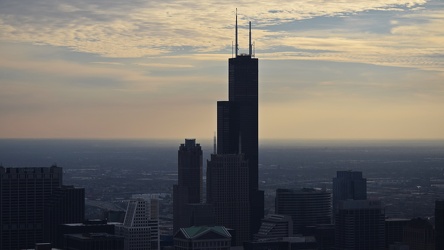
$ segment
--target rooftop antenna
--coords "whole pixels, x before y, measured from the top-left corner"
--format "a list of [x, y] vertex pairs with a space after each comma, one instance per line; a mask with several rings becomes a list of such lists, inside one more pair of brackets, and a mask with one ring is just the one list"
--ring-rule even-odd
[[251, 26], [251, 20], [249, 23], [249, 54], [252, 58], [252, 41]]
[[232, 52], [231, 54], [233, 55], [231, 55], [233, 59], [234, 48], [233, 45], [233, 40], [232, 42], [232, 48], [230, 49], [232, 49], [231, 53]]
[[236, 16], [235, 31], [235, 54], [237, 58], [238, 52], [238, 23], [237, 8], [236, 9]]

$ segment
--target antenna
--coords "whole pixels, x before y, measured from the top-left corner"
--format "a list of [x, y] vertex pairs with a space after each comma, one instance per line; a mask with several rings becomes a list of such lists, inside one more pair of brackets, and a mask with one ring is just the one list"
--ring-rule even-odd
[[252, 54], [252, 44], [251, 39], [252, 41], [251, 26], [251, 20], [249, 23], [249, 54], [251, 58]]
[[234, 49], [233, 46], [233, 40], [232, 42], [232, 48], [230, 49], [232, 49], [231, 53], [232, 51], [231, 56], [233, 58]]
[[235, 31], [235, 54], [237, 58], [238, 52], [238, 23], [237, 8], [236, 9], [236, 16]]

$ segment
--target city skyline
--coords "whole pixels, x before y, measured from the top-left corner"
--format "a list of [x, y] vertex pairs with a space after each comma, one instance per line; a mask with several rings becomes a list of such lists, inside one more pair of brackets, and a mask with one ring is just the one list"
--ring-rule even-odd
[[211, 138], [216, 128], [216, 100], [227, 100], [226, 85], [228, 76], [226, 59], [232, 54], [234, 8], [239, 8], [240, 27], [239, 38], [240, 53], [248, 53], [248, 20], [252, 20], [255, 54], [259, 59], [260, 83], [259, 138], [327, 139], [444, 139], [444, 85], [444, 33], [441, 28], [444, 23], [444, 3], [437, 0], [365, 1], [345, 1], [337, 2], [309, 1], [280, 3], [276, 1], [223, 3], [208, 1], [203, 2], [113, 1], [105, 3], [97, 0], [76, 2], [45, 0], [37, 2], [1, 1], [0, 6], [0, 106], [1, 138]]

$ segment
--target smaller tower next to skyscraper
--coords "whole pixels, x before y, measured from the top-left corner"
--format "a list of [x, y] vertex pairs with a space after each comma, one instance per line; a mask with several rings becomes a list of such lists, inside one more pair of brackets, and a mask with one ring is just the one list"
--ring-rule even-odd
[[337, 171], [337, 177], [333, 178], [333, 209], [336, 210], [338, 205], [338, 202], [342, 200], [367, 200], [367, 186], [366, 179], [362, 177], [362, 172], [358, 171], [349, 171]]
[[200, 144], [196, 144], [196, 139], [185, 139], [185, 143], [180, 145], [178, 152], [178, 184], [173, 186], [173, 227], [174, 233], [182, 227], [187, 227], [192, 226], [189, 222], [188, 204], [197, 204], [202, 201], [203, 191], [202, 164], [203, 164], [202, 151]]

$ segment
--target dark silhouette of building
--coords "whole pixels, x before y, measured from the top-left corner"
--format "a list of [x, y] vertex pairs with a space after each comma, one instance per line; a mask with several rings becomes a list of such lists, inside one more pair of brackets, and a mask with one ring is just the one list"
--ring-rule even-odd
[[391, 218], [389, 219], [385, 219], [386, 245], [387, 248], [391, 245], [397, 242], [402, 242], [403, 240], [403, 235], [405, 226], [410, 222], [410, 219], [404, 219], [400, 218], [400, 219]]
[[340, 249], [381, 250], [385, 249], [385, 216], [380, 201], [360, 200], [346, 200], [338, 202], [338, 209], [335, 215], [335, 240], [336, 248]]
[[432, 224], [428, 220], [420, 218], [411, 219], [407, 224], [404, 229], [403, 239], [403, 243], [405, 243], [409, 246], [409, 250], [435, 250], [435, 240], [434, 230]]
[[124, 237], [105, 233], [86, 233], [82, 234], [71, 234], [65, 235], [64, 244], [64, 248], [62, 249], [69, 250], [124, 250]]
[[244, 154], [213, 154], [210, 161], [207, 162], [207, 202], [214, 207], [215, 219], [216, 225], [221, 225], [235, 230], [235, 245], [242, 245], [242, 242], [250, 240], [249, 213], [249, 209], [250, 203], [249, 199], [248, 170], [248, 163], [244, 158]]
[[0, 249], [22, 249], [33, 248], [35, 244], [44, 242], [45, 212], [45, 205], [50, 202], [56, 190], [62, 187], [62, 168], [55, 166], [47, 168], [5, 168], [0, 166]]
[[189, 204], [198, 204], [202, 201], [203, 191], [202, 164], [203, 166], [202, 150], [200, 144], [196, 144], [195, 139], [185, 139], [185, 143], [180, 145], [178, 152], [178, 184], [173, 186], [173, 227], [174, 233], [182, 227], [189, 227], [194, 225], [193, 221], [189, 219], [190, 213], [193, 213], [195, 206], [189, 206]]
[[64, 236], [70, 234], [103, 234], [103, 233], [111, 235], [115, 235], [115, 225], [121, 223], [110, 223], [106, 220], [87, 220], [81, 223], [72, 223], [62, 224], [58, 226], [57, 238], [61, 240], [61, 246], [56, 247], [64, 247]]
[[265, 239], [256, 241], [246, 242], [243, 244], [244, 250], [318, 250], [316, 239], [312, 236], [296, 236], [294, 237], [287, 237], [277, 238]]
[[195, 227], [181, 228], [175, 233], [174, 238], [174, 249], [179, 250], [207, 249], [229, 250], [231, 246], [231, 235], [229, 231], [223, 226], [215, 226], [211, 227], [201, 226], [199, 227]]
[[293, 221], [293, 234], [302, 234], [306, 233], [306, 227], [313, 226], [320, 224], [330, 224], [332, 215], [331, 204], [331, 194], [325, 191], [312, 189], [313, 188], [304, 188], [300, 190], [282, 189], [276, 189], [275, 208], [276, 213], [291, 216]]
[[44, 242], [51, 242], [53, 246], [62, 247], [63, 245], [62, 239], [58, 237], [59, 225], [67, 223], [80, 223], [84, 221], [85, 207], [85, 190], [82, 188], [76, 188], [72, 186], [63, 186], [60, 188], [56, 188], [53, 193], [47, 204], [45, 204], [44, 223]]
[[337, 177], [333, 178], [333, 209], [336, 210], [337, 205], [339, 201], [344, 200], [367, 200], [367, 188], [366, 179], [362, 177], [362, 172], [358, 171], [337, 171]]
[[252, 52], [251, 33], [251, 23], [250, 21], [249, 50], [249, 54], [238, 54], [238, 38], [237, 15], [236, 13], [235, 40], [235, 56], [229, 59], [229, 90], [228, 101], [219, 101], [217, 104], [217, 154], [221, 155], [230, 154], [243, 154], [248, 166], [249, 204], [249, 225], [251, 234], [256, 233], [260, 226], [260, 221], [263, 217], [264, 213], [264, 193], [258, 188], [258, 59], [254, 57]]
[[435, 203], [435, 239], [436, 237], [435, 244], [435, 249], [444, 249], [444, 200], [437, 200]]
[[293, 234], [293, 225], [291, 216], [287, 215], [275, 214], [270, 214], [266, 216], [262, 220], [261, 226], [258, 233], [254, 235], [254, 240], [264, 239], [269, 238], [274, 238], [291, 237]]

